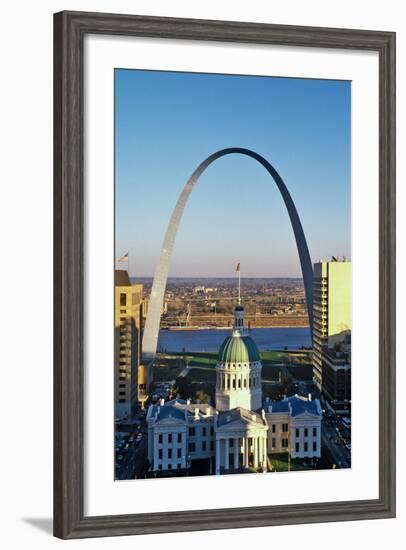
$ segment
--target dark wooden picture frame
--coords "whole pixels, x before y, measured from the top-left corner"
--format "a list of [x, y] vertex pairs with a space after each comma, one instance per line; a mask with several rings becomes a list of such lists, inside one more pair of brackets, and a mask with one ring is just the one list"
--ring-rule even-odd
[[[395, 517], [395, 34], [390, 32], [306, 27], [93, 13], [61, 12], [54, 15], [54, 535], [61, 538], [72, 538], [201, 530]], [[83, 431], [83, 243], [84, 225], [83, 202], [83, 39], [86, 34], [98, 34], [299, 46], [375, 51], [379, 54], [380, 135], [379, 156], [380, 165], [379, 182], [379, 238], [380, 260], [379, 324], [380, 328], [379, 357], [379, 498], [374, 500], [271, 506], [89, 517], [84, 516], [83, 505], [84, 478], [83, 469], [84, 436]]]

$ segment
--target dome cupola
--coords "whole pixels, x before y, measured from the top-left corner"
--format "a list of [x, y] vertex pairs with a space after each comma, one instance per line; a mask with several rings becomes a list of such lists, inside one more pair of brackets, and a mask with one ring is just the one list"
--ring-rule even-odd
[[241, 335], [239, 332], [235, 330], [232, 335], [225, 339], [219, 351], [218, 360], [219, 363], [250, 363], [260, 361], [260, 357], [258, 349], [253, 339], [247, 335]]

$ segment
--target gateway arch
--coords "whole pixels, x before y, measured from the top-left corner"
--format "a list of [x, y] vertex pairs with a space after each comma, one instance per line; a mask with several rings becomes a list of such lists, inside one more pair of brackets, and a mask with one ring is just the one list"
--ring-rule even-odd
[[313, 333], [313, 269], [307, 244], [298, 213], [286, 186], [277, 171], [265, 158], [251, 150], [243, 148], [227, 148], [218, 151], [206, 158], [195, 170], [187, 182], [177, 202], [171, 217], [164, 239], [158, 264], [155, 271], [142, 343], [143, 355], [143, 360], [149, 360], [155, 357], [156, 353], [159, 332], [161, 315], [171, 256], [177, 232], [186, 203], [193, 189], [199, 178], [209, 165], [219, 158], [231, 154], [241, 154], [252, 158], [260, 163], [272, 177], [281, 194], [288, 212], [295, 238], [299, 256], [304, 283], [310, 329]]

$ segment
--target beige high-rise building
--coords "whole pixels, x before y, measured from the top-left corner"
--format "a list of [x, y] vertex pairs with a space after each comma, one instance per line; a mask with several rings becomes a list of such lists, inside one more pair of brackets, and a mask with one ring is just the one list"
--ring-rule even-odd
[[351, 333], [352, 321], [352, 314], [351, 283], [352, 279], [351, 262], [345, 261], [322, 261], [314, 264], [314, 303], [313, 310], [314, 314], [313, 337], [313, 373], [314, 381], [319, 390], [323, 390], [323, 348], [333, 348], [348, 338]]
[[127, 271], [116, 269], [115, 274], [115, 416], [121, 418], [131, 418], [136, 411], [146, 392], [146, 383], [144, 379], [144, 370], [141, 364], [141, 347], [143, 284], [131, 284]]

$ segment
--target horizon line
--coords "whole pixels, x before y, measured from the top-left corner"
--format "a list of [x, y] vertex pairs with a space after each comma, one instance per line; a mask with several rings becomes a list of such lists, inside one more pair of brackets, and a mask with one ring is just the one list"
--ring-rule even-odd
[[[219, 276], [215, 275], [209, 276], [194, 276], [181, 275], [177, 276], [168, 276], [168, 280], [171, 279], [214, 279], [212, 278], [219, 279], [233, 279], [237, 277], [233, 276]], [[262, 276], [259, 275], [255, 276], [248, 276], [242, 277], [242, 280], [247, 279], [298, 279], [303, 280], [303, 277], [297, 276]], [[153, 279], [155, 275], [129, 275], [130, 278], [147, 279]]]

